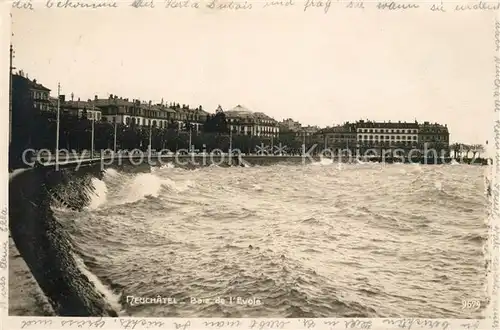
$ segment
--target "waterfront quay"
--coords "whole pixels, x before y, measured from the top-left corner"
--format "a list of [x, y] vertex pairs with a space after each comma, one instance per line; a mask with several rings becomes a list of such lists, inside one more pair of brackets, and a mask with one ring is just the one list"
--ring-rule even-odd
[[[232, 166], [265, 166], [278, 164], [299, 165], [305, 165], [319, 162], [325, 165], [332, 163], [357, 164], [376, 163], [392, 164], [397, 163], [407, 163], [427, 165], [458, 164], [483, 165], [488, 165], [488, 159], [480, 158], [470, 158], [456, 159], [449, 157], [430, 158], [428, 157], [414, 157], [410, 158], [406, 157], [376, 157], [364, 158], [331, 157], [327, 158], [318, 156], [288, 155], [246, 155], [230, 156], [227, 154], [212, 155], [202, 154], [180, 155], [182, 154], [169, 155], [153, 154], [147, 155], [114, 155], [116, 156], [102, 155], [101, 157], [87, 158], [82, 158], [76, 157], [65, 159], [61, 159], [58, 163], [57, 168], [73, 168], [78, 169], [79, 167], [100, 165], [103, 169], [108, 167], [135, 166], [147, 165], [154, 166], [171, 166], [185, 168], [191, 168], [209, 166], [219, 166], [223, 167]], [[56, 168], [56, 162], [47, 160], [40, 159], [37, 161], [33, 160], [32, 166], [39, 166], [47, 168]]]

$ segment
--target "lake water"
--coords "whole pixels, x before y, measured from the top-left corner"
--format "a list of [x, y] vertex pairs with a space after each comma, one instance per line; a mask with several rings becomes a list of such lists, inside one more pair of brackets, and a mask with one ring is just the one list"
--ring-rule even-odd
[[[485, 167], [461, 165], [341, 164], [322, 162], [304, 166], [278, 165], [258, 167], [209, 167], [189, 170], [167, 166], [152, 169], [151, 173], [124, 173], [111, 169], [106, 170], [103, 180], [94, 179], [96, 194], [87, 210], [76, 212], [54, 205], [56, 217], [74, 238], [74, 257], [83, 261], [110, 300], [126, 315], [168, 317], [422, 317], [470, 318], [481, 317], [482, 310], [462, 310], [462, 300], [481, 300], [486, 305], [486, 267], [483, 248], [487, 238], [486, 201], [483, 176]], [[51, 308], [11, 243], [10, 270], [10, 315], [48, 315]], [[128, 304], [126, 296], [169, 298], [169, 303]]]

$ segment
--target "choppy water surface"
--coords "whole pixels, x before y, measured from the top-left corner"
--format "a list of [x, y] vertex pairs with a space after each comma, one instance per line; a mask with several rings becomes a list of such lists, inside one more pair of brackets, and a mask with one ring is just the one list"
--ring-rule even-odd
[[[56, 208], [56, 215], [76, 240], [75, 253], [109, 290], [122, 297], [119, 303], [124, 313], [136, 316], [227, 317], [409, 317], [481, 317], [481, 311], [462, 310], [462, 299], [486, 300], [485, 288], [486, 274], [483, 246], [487, 237], [483, 166], [452, 166], [315, 164], [307, 166], [278, 165], [266, 167], [234, 168], [211, 167], [191, 170], [170, 167], [154, 168], [151, 173], [129, 174], [108, 169], [102, 181], [94, 179], [98, 194], [88, 209], [80, 213]], [[46, 313], [46, 305], [24, 265], [12, 246], [11, 261], [10, 313], [20, 315]], [[261, 305], [218, 304], [214, 302], [191, 304], [190, 298], [259, 298]], [[176, 298], [177, 304], [129, 306], [124, 299], [128, 296]], [[39, 297], [28, 301], [27, 295]]]

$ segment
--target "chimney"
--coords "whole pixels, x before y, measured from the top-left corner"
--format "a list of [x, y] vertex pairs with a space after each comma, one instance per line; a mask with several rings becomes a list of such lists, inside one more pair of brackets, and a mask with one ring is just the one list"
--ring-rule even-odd
[[73, 101], [74, 97], [74, 93], [71, 93], [71, 101]]
[[78, 98], [78, 102], [80, 102], [80, 98]]

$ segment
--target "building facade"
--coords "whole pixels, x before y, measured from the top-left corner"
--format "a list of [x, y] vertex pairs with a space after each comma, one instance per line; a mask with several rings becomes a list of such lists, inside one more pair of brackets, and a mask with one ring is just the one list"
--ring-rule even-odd
[[[230, 131], [235, 134], [270, 138], [279, 136], [279, 127], [278, 122], [274, 119], [261, 112], [253, 112], [240, 105], [238, 105], [230, 110], [224, 112]], [[215, 111], [224, 111], [220, 107]]]
[[449, 154], [449, 150], [450, 146], [449, 141], [449, 131], [446, 124], [443, 125], [436, 123], [423, 122], [419, 127], [419, 135], [418, 137], [419, 145], [422, 149], [424, 146], [428, 149], [443, 150], [447, 150]]
[[338, 153], [342, 150], [354, 149], [357, 142], [356, 125], [348, 122], [341, 125], [338, 125], [320, 130], [316, 135], [317, 136], [316, 143], [319, 145], [324, 145], [325, 149], [329, 149], [336, 153]]
[[77, 100], [73, 100], [73, 95], [71, 95], [71, 100], [66, 100], [65, 95], [60, 95], [60, 109], [61, 113], [64, 113], [80, 117], [80, 118], [84, 117], [89, 120], [100, 121], [102, 118], [102, 114], [101, 110], [97, 107], [95, 105], [90, 99], [86, 101], [81, 101], [79, 97]]
[[162, 102], [154, 105], [151, 101], [147, 102], [136, 100], [131, 101], [127, 98], [122, 98], [112, 94], [106, 99], [101, 99], [95, 96], [93, 103], [101, 109], [103, 117], [106, 121], [119, 123], [128, 126], [150, 127], [149, 126], [165, 129], [170, 127], [180, 130], [184, 130], [187, 123], [189, 123], [194, 131], [200, 131], [205, 123], [208, 113], [202, 110], [201, 106], [195, 109], [191, 109], [186, 105], [181, 106], [173, 104], [168, 105]]
[[49, 97], [50, 93], [50, 89], [37, 82], [36, 79], [31, 80], [21, 71], [18, 73], [12, 75], [12, 92], [13, 108], [15, 102], [19, 103], [23, 98], [23, 102], [29, 101], [35, 109], [42, 111], [48, 111], [50, 108], [50, 102]]
[[379, 154], [378, 150], [387, 149], [401, 149], [406, 150], [418, 148], [419, 124], [416, 122], [412, 123], [402, 122], [383, 122], [365, 121], [361, 120], [355, 123], [356, 127], [356, 148], [360, 153], [364, 153], [369, 149], [373, 150], [373, 154]]
[[178, 106], [173, 106], [173, 111], [172, 118], [177, 124], [177, 129], [181, 130], [185, 130], [186, 122], [192, 127], [193, 131], [197, 132], [202, 130], [203, 126], [207, 119], [208, 112], [204, 111], [200, 105], [198, 108], [193, 109], [186, 105]]
[[301, 130], [302, 126], [301, 123], [290, 118], [286, 119], [285, 119], [279, 123], [279, 126], [283, 128], [285, 130], [292, 131], [296, 132]]
[[449, 154], [449, 132], [447, 126], [436, 123], [432, 124], [428, 122], [420, 123], [416, 122], [390, 122], [392, 121], [383, 122], [367, 121], [361, 120], [354, 123], [347, 123], [329, 128], [323, 129], [318, 132], [315, 140], [318, 145], [324, 144], [329, 149], [338, 151], [348, 149], [353, 153], [357, 153], [365, 155], [381, 155], [384, 151], [398, 149], [406, 153], [412, 150], [417, 150], [421, 152], [425, 150], [435, 149], [440, 156], [444, 151], [445, 156]]

